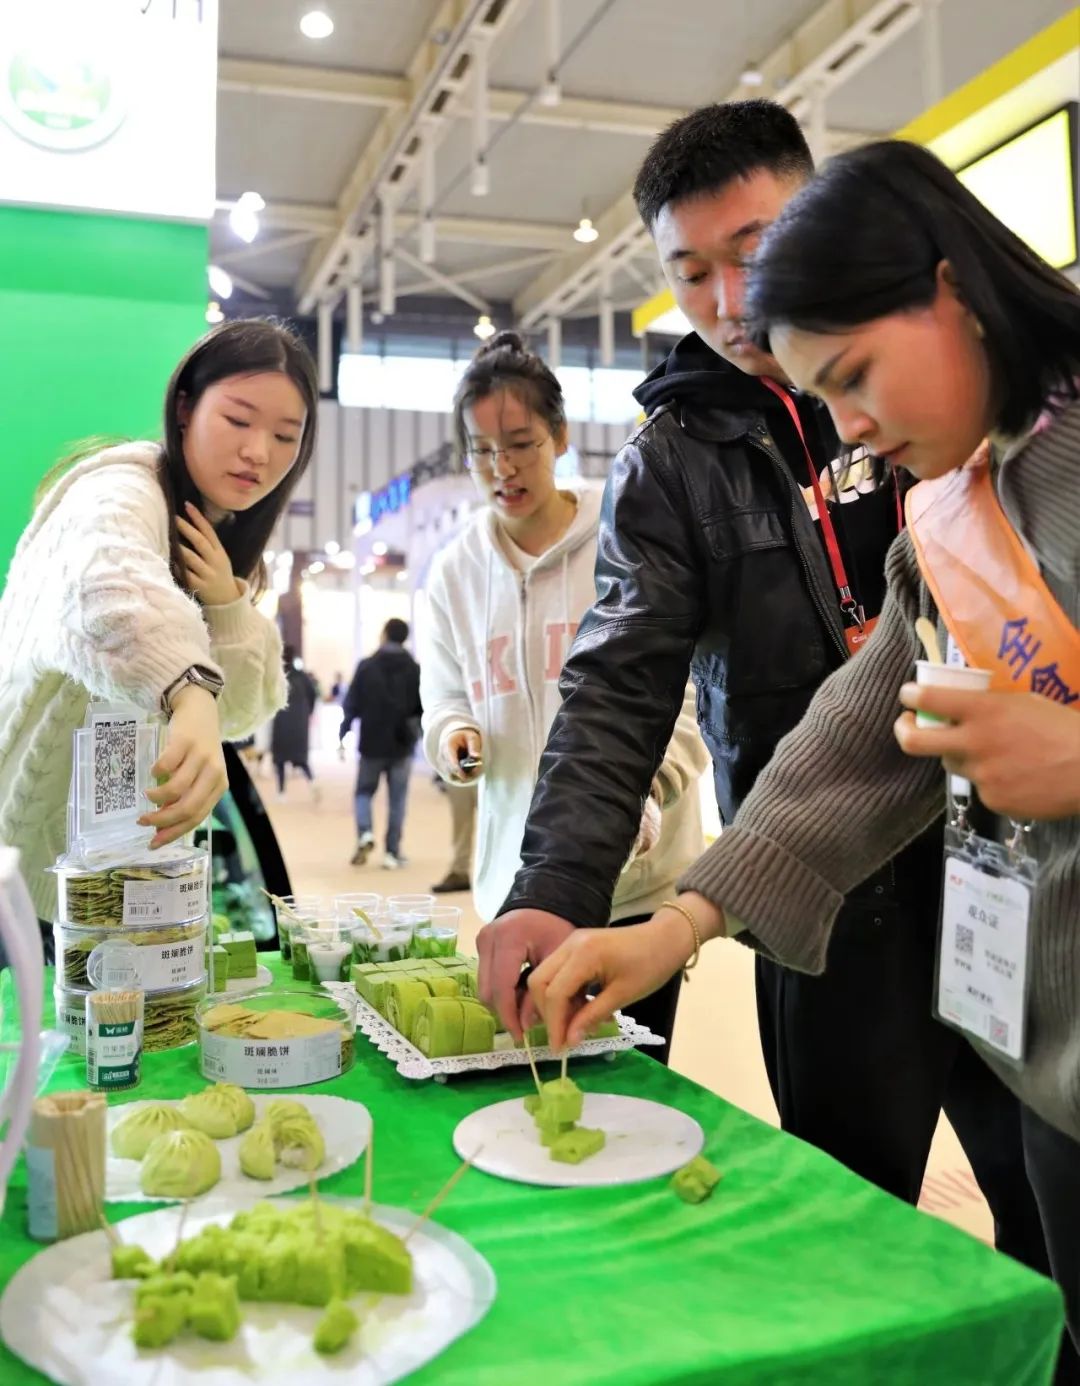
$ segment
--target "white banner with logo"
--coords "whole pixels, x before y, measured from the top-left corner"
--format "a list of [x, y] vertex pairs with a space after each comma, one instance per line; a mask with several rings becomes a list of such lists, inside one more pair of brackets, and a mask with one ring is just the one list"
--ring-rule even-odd
[[0, 202], [209, 222], [214, 210], [218, 0], [4, 0], [0, 38]]

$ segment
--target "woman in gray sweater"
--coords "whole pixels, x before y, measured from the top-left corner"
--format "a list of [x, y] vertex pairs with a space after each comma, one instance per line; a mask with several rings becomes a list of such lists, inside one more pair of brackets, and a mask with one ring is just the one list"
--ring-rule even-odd
[[[1034, 644], [986, 641], [1017, 677], [1008, 692], [915, 688], [916, 618], [925, 615], [949, 636], [906, 530], [889, 551], [887, 601], [868, 645], [824, 684], [800, 725], [783, 741], [732, 825], [682, 879], [676, 908], [663, 907], [648, 924], [615, 932], [580, 930], [531, 975], [530, 988], [556, 1044], [577, 1039], [589, 1026], [694, 960], [702, 940], [734, 935], [796, 969], [822, 971], [833, 920], [845, 895], [942, 812], [947, 771], [966, 776], [1003, 841], [1010, 821], [1033, 820], [1027, 846], [1039, 869], [1030, 904], [1025, 1046], [1020, 1062], [1004, 1060], [999, 1047], [971, 1040], [1023, 1102], [1025, 1154], [1075, 1339], [1080, 1320], [1080, 994], [1080, 682], [1069, 672], [1080, 667], [1080, 295], [979, 203], [933, 155], [915, 146], [887, 141], [834, 158], [790, 205], [765, 238], [752, 274], [749, 304], [773, 352], [796, 386], [822, 395], [843, 438], [927, 482], [959, 471], [989, 438], [988, 473], [1017, 552], [1027, 554], [1059, 641], [1036, 658]], [[915, 708], [946, 718], [951, 725], [915, 727]], [[596, 981], [599, 995], [582, 1007], [582, 988]]]

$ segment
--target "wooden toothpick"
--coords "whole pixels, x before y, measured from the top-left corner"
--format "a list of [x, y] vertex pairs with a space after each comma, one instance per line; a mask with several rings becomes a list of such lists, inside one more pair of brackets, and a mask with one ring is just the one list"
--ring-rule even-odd
[[182, 1242], [184, 1228], [191, 1205], [192, 1200], [188, 1199], [183, 1202], [182, 1209], [177, 1231], [176, 1242], [172, 1251], [164, 1264], [165, 1268], [171, 1273]]
[[412, 1236], [446, 1198], [458, 1182], [471, 1167], [483, 1149], [482, 1144], [476, 1150], [471, 1158], [466, 1158], [443, 1187], [436, 1195], [408, 1231], [403, 1239], [404, 1244], [408, 1242]]
[[568, 1054], [568, 1049], [564, 1049], [561, 1058], [561, 1071], [560, 1076], [562, 1081], [565, 1082], [567, 1078]]
[[98, 1212], [99, 1223], [106, 1235], [111, 1247], [118, 1247], [123, 1245], [122, 1239], [114, 1227], [106, 1219], [103, 1211], [99, 1207]]
[[523, 1030], [522, 1035], [524, 1047], [536, 1086], [538, 1094], [542, 1094], [542, 1085], [538, 1073], [531, 1047], [529, 1043], [527, 1032]]
[[365, 1215], [370, 1217], [372, 1204], [373, 1174], [373, 1152], [374, 1124], [372, 1120], [365, 1155], [364, 1207]]

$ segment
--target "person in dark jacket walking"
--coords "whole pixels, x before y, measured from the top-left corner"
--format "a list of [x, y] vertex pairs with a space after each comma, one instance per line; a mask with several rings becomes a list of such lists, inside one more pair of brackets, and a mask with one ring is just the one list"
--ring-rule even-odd
[[287, 644], [282, 648], [288, 694], [287, 705], [274, 716], [271, 734], [271, 755], [277, 778], [279, 801], [285, 798], [286, 768], [290, 765], [299, 770], [310, 783], [313, 802], [318, 802], [320, 797], [309, 763], [310, 747], [310, 720], [317, 701], [317, 685], [300, 664], [294, 647]]
[[387, 781], [389, 811], [383, 867], [394, 870], [405, 863], [401, 847], [412, 757], [420, 734], [421, 705], [419, 687], [419, 666], [404, 647], [409, 635], [409, 625], [395, 617], [386, 623], [378, 651], [359, 663], [345, 697], [340, 735], [342, 739], [355, 720], [360, 719], [359, 760], [355, 794], [355, 809], [358, 840], [351, 864], [364, 866], [374, 846], [372, 801], [384, 774]]
[[[519, 981], [523, 963], [540, 964], [576, 927], [605, 924], [614, 882], [633, 840], [640, 804], [672, 730], [688, 668], [695, 678], [700, 729], [713, 757], [717, 803], [726, 823], [829, 673], [857, 653], [883, 602], [885, 553], [897, 533], [900, 511], [895, 484], [872, 459], [842, 459], [830, 420], [813, 400], [793, 396], [776, 362], [749, 342], [741, 313], [745, 266], [761, 234], [813, 171], [810, 153], [795, 118], [775, 102], [751, 101], [706, 107], [676, 122], [656, 140], [637, 177], [635, 197], [677, 301], [695, 328], [635, 393], [649, 415], [614, 461], [602, 511], [595, 603], [580, 627], [560, 683], [564, 701], [548, 737], [522, 846], [522, 866], [499, 917], [479, 935], [480, 990], [515, 1034], [536, 1015]], [[944, 1104], [994, 1214], [999, 1247], [1045, 1272], [1047, 1252], [1023, 1162], [1018, 1103], [960, 1036], [932, 1019], [927, 1002], [934, 966], [942, 843], [940, 823], [854, 892], [834, 929], [824, 976], [808, 977], [759, 956], [756, 962], [759, 1027], [766, 1067], [783, 1126], [900, 1198], [916, 1203], [940, 1110]]]

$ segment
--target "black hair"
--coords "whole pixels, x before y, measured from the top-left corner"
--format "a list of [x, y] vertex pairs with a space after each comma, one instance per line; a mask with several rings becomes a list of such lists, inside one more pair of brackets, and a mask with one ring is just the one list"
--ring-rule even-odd
[[277, 523], [312, 456], [316, 438], [319, 392], [317, 371], [307, 346], [288, 326], [276, 320], [255, 318], [222, 322], [200, 338], [177, 365], [167, 388], [164, 405], [164, 429], [159, 478], [169, 509], [171, 569], [179, 586], [186, 586], [175, 519], [189, 500], [202, 510], [203, 503], [189, 475], [184, 458], [179, 406], [182, 400], [192, 409], [207, 388], [228, 376], [280, 372], [288, 376], [300, 392], [307, 413], [295, 463], [277, 487], [245, 511], [234, 512], [231, 520], [219, 528], [218, 535], [236, 575], [249, 581], [257, 594], [267, 586], [263, 553]]
[[651, 231], [664, 206], [721, 191], [730, 184], [764, 170], [781, 177], [809, 177], [813, 171], [813, 159], [805, 137], [795, 117], [785, 107], [768, 100], [756, 99], [703, 106], [676, 121], [661, 133], [649, 149], [634, 181], [633, 196], [642, 221]]
[[990, 366], [997, 430], [1014, 437], [1031, 425], [1052, 393], [1076, 394], [1074, 379], [1080, 367], [1080, 295], [1070, 281], [1040, 258], [981, 203], [937, 157], [920, 146], [900, 141], [881, 141], [835, 157], [785, 208], [763, 238], [750, 272], [745, 308], [757, 342], [767, 347], [769, 331], [781, 324], [815, 332], [840, 332], [891, 314], [929, 306], [937, 294], [940, 263], [950, 263], [959, 297], [981, 325]]
[[522, 337], [514, 331], [504, 330], [495, 334], [479, 348], [460, 380], [453, 400], [453, 428], [456, 447], [462, 458], [470, 450], [464, 415], [467, 408], [501, 390], [507, 390], [546, 423], [554, 438], [565, 430], [567, 419], [562, 389], [555, 375], [541, 357], [528, 350]]
[[388, 642], [399, 645], [404, 645], [409, 636], [410, 631], [409, 624], [399, 618], [390, 618], [384, 628], [384, 634]]

